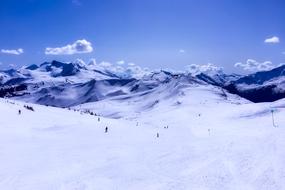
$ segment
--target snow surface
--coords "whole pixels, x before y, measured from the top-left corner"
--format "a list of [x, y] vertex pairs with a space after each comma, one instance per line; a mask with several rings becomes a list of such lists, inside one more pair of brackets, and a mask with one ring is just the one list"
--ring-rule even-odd
[[[183, 190], [187, 189], [202, 190], [222, 189], [245, 190], [282, 189], [285, 185], [285, 99], [272, 103], [264, 103], [254, 104], [233, 95], [221, 96], [220, 89], [209, 86], [196, 85], [183, 89], [174, 95], [168, 94], [162, 89], [145, 96], [136, 96], [125, 99], [110, 99], [75, 107], [82, 110], [91, 109], [96, 113], [110, 117], [100, 116], [100, 122], [97, 116], [86, 114], [79, 111], [29, 104], [36, 111], [31, 111], [22, 107], [25, 103], [12, 100], [0, 99], [0, 189], [13, 190], [127, 190]], [[271, 110], [274, 110], [274, 117], [277, 127], [272, 126]], [[108, 125], [108, 133], [103, 132]], [[23, 112], [18, 114], [19, 109]]]

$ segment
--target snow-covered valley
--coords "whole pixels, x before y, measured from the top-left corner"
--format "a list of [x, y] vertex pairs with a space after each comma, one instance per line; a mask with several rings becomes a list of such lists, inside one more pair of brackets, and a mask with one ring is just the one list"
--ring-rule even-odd
[[[0, 99], [0, 189], [14, 189], [29, 190], [33, 189], [50, 190], [104, 190], [137, 189], [160, 190], [173, 189], [177, 190], [194, 189], [246, 189], [250, 190], [281, 189], [285, 186], [285, 137], [285, 98], [271, 103], [252, 103], [236, 95], [229, 94], [214, 86], [195, 84], [176, 88], [168, 86], [160, 87], [145, 95], [138, 94], [131, 96], [124, 95], [95, 102], [91, 102], [66, 109], [26, 103], [16, 100]], [[84, 113], [88, 109], [101, 116]], [[32, 106], [34, 111], [24, 108], [24, 105]], [[274, 125], [272, 119], [273, 109]]]

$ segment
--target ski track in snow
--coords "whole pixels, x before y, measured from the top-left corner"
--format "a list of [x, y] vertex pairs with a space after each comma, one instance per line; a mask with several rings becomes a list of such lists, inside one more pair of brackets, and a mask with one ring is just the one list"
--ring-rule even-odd
[[[115, 116], [120, 119], [114, 119], [101, 116], [98, 123], [98, 117], [69, 110], [30, 104], [36, 110], [33, 112], [22, 107], [25, 103], [10, 100], [0, 99], [0, 189], [10, 190], [108, 190], [137, 190], [141, 189], [154, 190], [183, 190], [187, 189], [208, 190], [216, 189], [251, 190], [282, 189], [285, 185], [285, 127], [284, 108], [279, 105], [284, 105], [284, 100], [272, 103], [253, 104], [231, 95], [227, 101], [207, 87], [196, 87], [185, 91], [183, 96], [179, 96], [162, 99], [163, 94], [149, 97], [139, 97], [124, 101], [108, 100], [81, 105], [79, 109], [91, 109], [95, 112], [108, 116]], [[278, 127], [273, 127], [270, 110], [273, 106], [278, 108], [274, 116]], [[154, 97], [160, 100], [150, 108], [143, 110], [145, 105], [150, 105], [155, 101]], [[106, 125], [109, 129], [108, 134], [104, 132]], [[155, 136], [159, 132], [159, 139]], [[174, 104], [179, 100], [180, 104]], [[20, 108], [22, 113], [18, 114]]]

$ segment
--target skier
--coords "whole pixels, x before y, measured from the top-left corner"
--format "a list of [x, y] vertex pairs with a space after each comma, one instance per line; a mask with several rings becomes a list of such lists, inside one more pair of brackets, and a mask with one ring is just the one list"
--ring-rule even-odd
[[159, 133], [157, 133], [156, 137], [159, 138]]
[[19, 116], [21, 114], [21, 110], [19, 110], [18, 112]]
[[98, 117], [98, 122], [100, 122], [100, 117]]
[[105, 129], [105, 133], [109, 132], [108, 131], [108, 127], [106, 125]]

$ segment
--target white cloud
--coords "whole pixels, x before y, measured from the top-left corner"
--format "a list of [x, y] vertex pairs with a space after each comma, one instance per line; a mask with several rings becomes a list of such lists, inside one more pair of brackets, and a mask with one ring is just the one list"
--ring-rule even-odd
[[90, 59], [90, 60], [88, 65], [92, 66], [96, 66], [97, 64], [96, 60], [97, 59], [94, 58]]
[[190, 73], [194, 75], [196, 75], [202, 73], [210, 74], [214, 74], [218, 73], [223, 72], [223, 68], [216, 66], [211, 63], [207, 63], [209, 64], [200, 65], [196, 64], [191, 64], [186, 66], [186, 70]]
[[122, 65], [118, 65], [110, 63], [111, 62], [104, 61], [98, 64], [97, 65], [95, 60], [91, 60], [89, 64], [89, 66], [93, 68], [94, 69], [104, 70], [115, 74], [120, 77], [129, 78], [140, 78], [150, 73], [149, 69], [147, 68], [141, 68], [141, 67], [134, 64], [135, 63], [130, 63]]
[[252, 59], [248, 59], [246, 62], [246, 63], [239, 62], [234, 65], [236, 67], [244, 69], [244, 70], [253, 72], [256, 71], [262, 71], [269, 70], [274, 68], [274, 66], [271, 61], [260, 62], [256, 62], [258, 61]]
[[179, 52], [180, 53], [184, 53], [187, 52], [183, 49], [180, 49]]
[[264, 42], [267, 43], [271, 43], [275, 44], [280, 42], [279, 37], [275, 36], [273, 36], [273, 37], [265, 39]]
[[65, 46], [61, 47], [52, 48], [48, 47], [45, 50], [45, 54], [50, 55], [69, 55], [83, 53], [89, 53], [93, 51], [93, 48], [91, 43], [84, 39], [80, 40], [78, 40], [72, 44], [69, 44]]
[[120, 65], [124, 65], [125, 63], [125, 61], [123, 60], [117, 61], [117, 64]]
[[107, 68], [113, 67], [111, 66], [113, 65], [109, 62], [104, 61], [100, 63], [99, 62], [99, 66]]
[[15, 68], [15, 64], [10, 64], [8, 65], [12, 68]]
[[135, 66], [135, 64], [131, 62], [132, 63], [128, 63], [128, 66]]
[[124, 75], [126, 75], [131, 78], [132, 77], [137, 78], [141, 78], [151, 73], [149, 69], [147, 68], [143, 68], [137, 65], [133, 64], [133, 65], [127, 67], [124, 72]]
[[81, 67], [86, 67], [86, 62], [85, 64], [84, 60], [78, 58], [73, 62], [79, 65]]
[[1, 53], [10, 54], [15, 55], [19, 55], [25, 52], [24, 51], [22, 48], [18, 48], [20, 49], [14, 49], [10, 50], [6, 49], [1, 49]]

